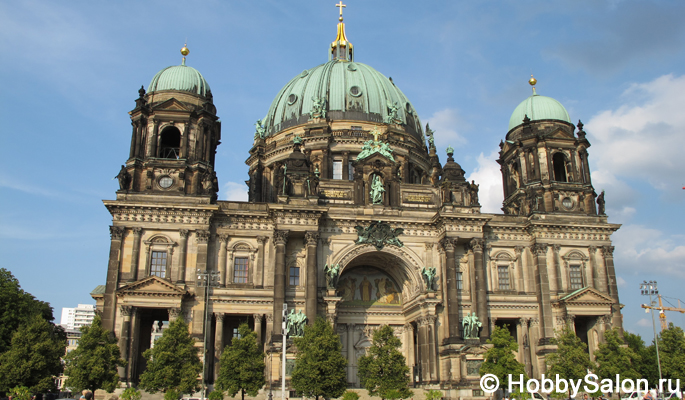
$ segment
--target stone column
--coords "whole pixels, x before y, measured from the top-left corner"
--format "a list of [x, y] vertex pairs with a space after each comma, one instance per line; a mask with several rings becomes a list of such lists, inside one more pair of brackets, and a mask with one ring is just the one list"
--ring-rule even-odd
[[207, 251], [208, 243], [210, 232], [206, 230], [200, 230], [196, 232], [197, 248], [197, 252], [196, 267], [203, 272], [207, 271]]
[[437, 318], [435, 315], [425, 316], [428, 326], [428, 342], [429, 356], [430, 374], [430, 378], [431, 382], [439, 382], [438, 357], [437, 337], [436, 332], [435, 325]]
[[522, 254], [523, 246], [517, 246], [514, 248], [516, 260], [517, 278], [517, 284], [516, 286], [519, 293], [527, 292], [527, 287], [526, 282], [527, 274], [523, 267], [522, 258]]
[[620, 309], [616, 277], [613, 256], [614, 246], [603, 246], [603, 254], [607, 272], [608, 285], [609, 295], [614, 299], [614, 303], [612, 306], [612, 325], [619, 328], [622, 334], [623, 333], [622, 322], [622, 317]]
[[479, 320], [482, 324], [482, 328], [480, 334], [480, 338], [487, 338], [490, 336], [490, 332], [488, 320], [487, 291], [486, 279], [483, 261], [483, 248], [484, 240], [480, 238], [473, 238], [470, 243], [474, 254], [474, 263], [476, 291], [476, 314]]
[[549, 289], [553, 289], [555, 293], [559, 293], [563, 292], [562, 274], [561, 267], [560, 257], [559, 255], [561, 246], [559, 244], [555, 244], [552, 246], [553, 254], [553, 261], [555, 274], [554, 287]]
[[[273, 311], [273, 315], [276, 320], [280, 322], [285, 294], [285, 249], [288, 238], [289, 231], [281, 230], [275, 230], [273, 236], [275, 247], [274, 290]], [[279, 341], [282, 335], [280, 323], [274, 323], [272, 327], [273, 331], [272, 331], [274, 339], [278, 338]]]
[[347, 152], [343, 152], [342, 167], [342, 180], [347, 181], [349, 181], [349, 152], [345, 151]]
[[132, 227], [133, 237], [133, 243], [131, 259], [131, 269], [129, 277], [128, 282], [134, 282], [138, 280], [138, 274], [140, 254], [140, 247], [142, 232], [142, 227]]
[[187, 229], [180, 229], [179, 232], [180, 237], [179, 254], [179, 267], [178, 278], [177, 283], [185, 283], [186, 271], [186, 255], [188, 231]]
[[261, 346], [262, 330], [262, 325], [263, 315], [261, 314], [255, 314], [253, 315], [254, 321], [254, 332], [256, 333], [257, 337], [257, 342], [258, 346]]
[[446, 342], [451, 342], [460, 339], [459, 322], [459, 295], [457, 285], [457, 267], [455, 255], [455, 244], [458, 238], [445, 238], [442, 242], [446, 257], [446, 298], [445, 305], [447, 309], [447, 320], [449, 335]]
[[530, 353], [529, 332], [528, 325], [530, 321], [530, 318], [519, 318], [517, 322], [517, 327], [519, 350], [519, 354], [518, 361], [524, 365], [526, 374], [530, 377], [532, 376]]
[[354, 370], [356, 366], [356, 363], [354, 351], [354, 341], [355, 323], [348, 323], [346, 327], [347, 329], [346, 337], [347, 341], [346, 348], [347, 346], [347, 358], [348, 362], [347, 373], [347, 378], [348, 386], [352, 386], [355, 382]]
[[119, 376], [122, 382], [129, 382], [129, 370], [128, 365], [131, 331], [131, 316], [134, 309], [132, 306], [120, 305], [120, 311], [123, 318], [121, 330], [119, 334], [119, 345], [121, 358], [127, 362], [127, 366], [122, 367], [118, 367]]
[[110, 226], [111, 241], [106, 282], [106, 286], [104, 298], [104, 306], [102, 316], [102, 324], [104, 329], [114, 332], [116, 313], [116, 291], [119, 280], [119, 275], [121, 254], [123, 239], [125, 232], [125, 227]]
[[540, 330], [540, 334], [542, 338], [554, 338], [553, 325], [553, 319], [549, 286], [549, 282], [547, 272], [547, 261], [546, 256], [548, 248], [548, 244], [537, 243], [532, 246], [533, 255], [536, 260], [536, 270], [535, 274], [536, 284], [536, 289], [539, 306]]
[[589, 258], [589, 267], [586, 273], [586, 282], [585, 286], [588, 286], [599, 290], [598, 285], [598, 281], [597, 268], [595, 256], [597, 250], [596, 246], [588, 246]]
[[214, 377], [215, 381], [218, 376], [220, 368], [220, 358], [223, 351], [224, 345], [223, 335], [224, 319], [225, 314], [216, 312], [214, 314], [216, 322], [215, 332], [214, 355]]
[[306, 252], [306, 273], [307, 278], [305, 290], [305, 314], [307, 317], [309, 325], [313, 325], [316, 319], [317, 313], [317, 301], [318, 295], [317, 290], [318, 286], [317, 281], [317, 262], [316, 264], [317, 246], [319, 235], [317, 232], [305, 232]]
[[[198, 230], [196, 233], [197, 251], [196, 260], [196, 268], [202, 272], [207, 271], [207, 251], [210, 232], [206, 230]], [[210, 291], [203, 287], [199, 286], [197, 273], [193, 273], [196, 281], [196, 295], [199, 305], [200, 306], [193, 311], [198, 315], [203, 315], [201, 313], [205, 313], [205, 295]], [[192, 332], [195, 334], [201, 334], [209, 330], [209, 321], [205, 321], [205, 326], [203, 326], [203, 317], [198, 318], [194, 318]]]
[[421, 317], [416, 321], [418, 322], [419, 338], [419, 354], [421, 369], [421, 379], [422, 383], [426, 383], [430, 381], [431, 368], [430, 367], [430, 353], [431, 353], [429, 337], [430, 334], [429, 329], [429, 320], [425, 317]]
[[259, 288], [263, 287], [264, 283], [264, 272], [265, 244], [269, 237], [263, 236], [257, 236], [258, 248], [257, 256], [258, 256], [257, 262], [257, 266], [254, 277], [254, 285]]
[[266, 319], [266, 332], [265, 343], [272, 343], [271, 337], [273, 329], [273, 315], [271, 314], [267, 314], [265, 315]]
[[406, 359], [409, 366], [410, 367], [411, 381], [414, 382], [414, 376], [413, 367], [416, 363], [415, 357], [414, 340], [414, 328], [411, 323], [407, 323], [404, 325], [405, 331], [405, 337], [407, 353], [406, 355]]
[[227, 262], [226, 258], [227, 254], [227, 244], [229, 239], [229, 235], [225, 234], [219, 234], [218, 237], [220, 242], [220, 246], [218, 256], [218, 264], [217, 269], [220, 273], [220, 286], [225, 287], [227, 282], [230, 282], [230, 279], [227, 279]]
[[529, 345], [531, 365], [532, 375], [529, 376], [534, 376], [539, 377], [541, 373], [537, 353], [538, 342], [540, 337], [540, 318], [531, 318], [530, 322], [529, 333]]

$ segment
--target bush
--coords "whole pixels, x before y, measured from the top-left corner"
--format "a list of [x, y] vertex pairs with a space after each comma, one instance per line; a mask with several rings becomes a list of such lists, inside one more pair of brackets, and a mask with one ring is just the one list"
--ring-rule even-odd
[[121, 400], [139, 400], [142, 398], [142, 394], [135, 388], [130, 388], [124, 389], [124, 392], [120, 395]]
[[15, 400], [29, 400], [31, 399], [31, 395], [28, 388], [24, 386], [16, 386], [10, 390], [10, 394], [13, 398]]
[[425, 391], [425, 399], [428, 400], [437, 400], [442, 398], [444, 394], [440, 391], [431, 389], [432, 390]]
[[164, 400], [177, 400], [181, 397], [179, 392], [177, 390], [173, 389], [170, 389], [166, 391], [164, 395]]
[[216, 390], [210, 393], [208, 397], [209, 400], [223, 400], [224, 398], [224, 394], [222, 391]]
[[342, 400], [358, 400], [360, 396], [356, 392], [350, 391], [349, 390], [345, 392], [342, 397]]

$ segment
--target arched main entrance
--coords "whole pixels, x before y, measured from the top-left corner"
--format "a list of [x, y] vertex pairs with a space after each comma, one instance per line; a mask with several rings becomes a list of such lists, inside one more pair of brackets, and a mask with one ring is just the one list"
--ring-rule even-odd
[[335, 258], [336, 264], [340, 264], [341, 272], [336, 288], [336, 296], [340, 299], [336, 311], [337, 330], [343, 344], [343, 352], [348, 360], [348, 385], [358, 387], [357, 361], [371, 344], [374, 331], [382, 325], [390, 325], [402, 343], [401, 349], [412, 372], [412, 382], [417, 383], [437, 382], [439, 378], [437, 356], [436, 307], [438, 303], [433, 293], [427, 293], [420, 275], [421, 265], [420, 258], [406, 249], [388, 245], [379, 251], [372, 245], [356, 245], [342, 251]]

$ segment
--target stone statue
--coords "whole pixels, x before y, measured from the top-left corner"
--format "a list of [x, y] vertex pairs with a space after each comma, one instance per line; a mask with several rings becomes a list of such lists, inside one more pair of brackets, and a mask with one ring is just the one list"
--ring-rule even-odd
[[127, 171], [125, 166], [123, 164], [117, 176], [114, 177], [118, 179], [120, 187], [120, 190], [128, 190], [131, 182], [131, 174]]
[[434, 267], [429, 268], [423, 267], [421, 272], [428, 291], [435, 291], [436, 268]]
[[478, 339], [480, 329], [482, 325], [475, 313], [470, 313], [465, 316], [462, 321], [464, 339]]
[[324, 268], [326, 279], [327, 289], [334, 289], [336, 288], [339, 276], [340, 266], [339, 264], [333, 265], [330, 268], [327, 263]]
[[313, 104], [310, 113], [310, 118], [326, 118], [326, 99], [323, 99], [315, 95], [312, 99]]
[[145, 88], [144, 90], [144, 86], [141, 86], [141, 87], [138, 92], [139, 94], [139, 98], [143, 99], [146, 93]]
[[304, 331], [304, 327], [307, 321], [307, 316], [300, 310], [297, 314], [294, 309], [291, 309], [287, 317], [287, 328], [288, 336], [295, 336], [299, 337], [303, 336]]
[[429, 149], [435, 149], [434, 139], [434, 135], [435, 131], [434, 131], [429, 128], [429, 124], [427, 122], [426, 129], [426, 135], [428, 139], [429, 145]]
[[385, 120], [386, 125], [387, 124], [391, 124], [395, 123], [398, 118], [398, 111], [399, 107], [397, 102], [392, 102], [388, 99], [387, 104], [388, 114]]
[[596, 201], [598, 206], [598, 215], [606, 215], [605, 212], [605, 202], [604, 195], [605, 197], [605, 192], [606, 191], [602, 190], [601, 194], [598, 196]]
[[266, 129], [263, 124], [263, 121], [259, 118], [255, 124], [256, 130], [254, 138], [255, 140], [260, 139], [264, 139], [266, 136]]
[[372, 183], [370, 192], [372, 200], [372, 204], [383, 204], [383, 194], [385, 190], [379, 176], [375, 174]]
[[404, 232], [403, 228], [393, 228], [387, 223], [380, 221], [373, 221], [368, 227], [364, 227], [357, 225], [355, 228], [358, 234], [358, 238], [355, 244], [361, 244], [368, 243], [372, 244], [380, 251], [386, 244], [393, 245], [400, 247], [404, 246], [398, 236]]
[[472, 181], [469, 185], [470, 196], [471, 200], [471, 205], [477, 205], [479, 204], [478, 193], [479, 189], [479, 185], [475, 184], [475, 180], [472, 180]]
[[209, 194], [213, 193], [213, 181], [212, 176], [209, 171], [205, 171], [203, 175], [202, 181], [202, 185], [203, 193], [205, 194]]
[[311, 196], [317, 196], [318, 194], [319, 179], [318, 174], [318, 170], [314, 173], [310, 173], [310, 174], [307, 179], [308, 195]]

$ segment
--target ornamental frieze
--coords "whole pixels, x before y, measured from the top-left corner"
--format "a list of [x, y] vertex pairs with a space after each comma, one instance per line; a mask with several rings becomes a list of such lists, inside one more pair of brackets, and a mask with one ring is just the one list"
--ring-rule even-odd
[[366, 244], [366, 243], [374, 245], [378, 251], [382, 250], [385, 245], [393, 245], [398, 247], [402, 247], [404, 246], [403, 242], [399, 240], [398, 236], [404, 232], [404, 228], [391, 228], [389, 224], [379, 221], [373, 221], [368, 227], [358, 226], [354, 226], [358, 234], [358, 238], [355, 244]]

